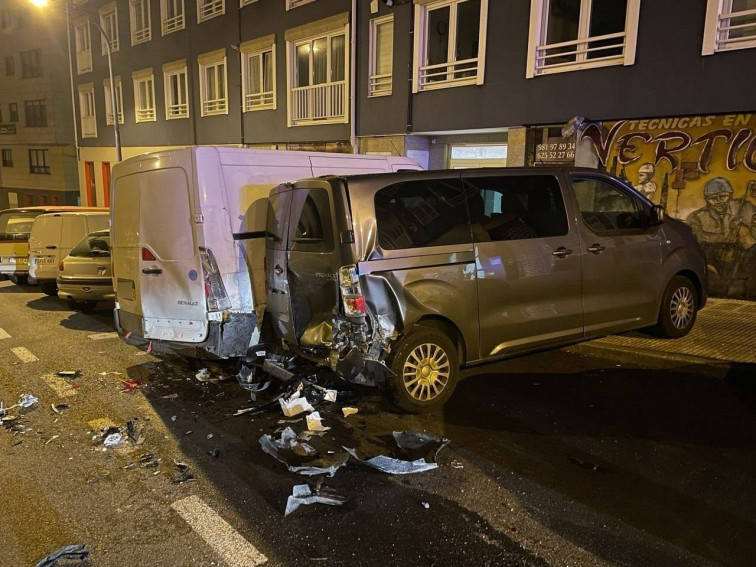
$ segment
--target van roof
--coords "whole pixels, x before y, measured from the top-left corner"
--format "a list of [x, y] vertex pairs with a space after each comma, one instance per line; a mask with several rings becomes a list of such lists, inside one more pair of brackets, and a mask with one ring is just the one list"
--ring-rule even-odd
[[59, 212], [105, 212], [110, 210], [108, 208], [94, 207], [64, 206], [27, 206], [29, 207], [11, 208], [0, 211], [0, 213], [9, 212], [27, 213], [28, 212], [50, 213]]
[[39, 217], [64, 216], [78, 216], [85, 215], [83, 216], [102, 215], [109, 215], [110, 212], [109, 209], [101, 208], [103, 209], [98, 209], [79, 211], [57, 211], [44, 213]]
[[338, 178], [349, 180], [380, 180], [386, 178], [400, 180], [424, 179], [438, 177], [454, 177], [479, 173], [487, 175], [494, 175], [498, 173], [505, 173], [510, 174], [519, 172], [535, 173], [533, 172], [552, 173], [558, 171], [571, 173], [610, 174], [591, 168], [568, 166], [518, 166], [516, 167], [482, 168], [448, 169], [424, 170], [404, 170], [397, 172], [365, 174], [334, 176], [322, 176], [321, 179]]

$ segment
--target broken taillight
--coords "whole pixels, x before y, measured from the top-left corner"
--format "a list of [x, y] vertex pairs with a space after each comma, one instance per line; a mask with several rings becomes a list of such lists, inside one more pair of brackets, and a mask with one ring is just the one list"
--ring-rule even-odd
[[155, 261], [157, 260], [153, 253], [148, 249], [144, 246], [141, 250], [141, 257], [143, 261]]
[[65, 262], [61, 261], [58, 267], [59, 271], [64, 271], [64, 263]]
[[343, 307], [345, 315], [351, 317], [362, 316], [367, 313], [365, 301], [362, 292], [356, 265], [342, 266], [339, 270], [339, 281]]
[[228, 296], [215, 259], [211, 250], [206, 248], [200, 248], [200, 255], [203, 273], [205, 293], [208, 311], [220, 311], [230, 309], [231, 303]]

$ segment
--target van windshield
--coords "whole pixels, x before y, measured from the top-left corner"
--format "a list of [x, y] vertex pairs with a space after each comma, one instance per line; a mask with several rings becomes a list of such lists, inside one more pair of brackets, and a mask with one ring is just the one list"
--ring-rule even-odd
[[90, 234], [78, 243], [68, 255], [75, 257], [110, 257], [110, 237], [109, 232], [105, 233], [98, 233]]
[[27, 240], [31, 231], [32, 226], [34, 219], [41, 213], [34, 211], [25, 212], [15, 211], [5, 211], [0, 214], [0, 239], [7, 240]]

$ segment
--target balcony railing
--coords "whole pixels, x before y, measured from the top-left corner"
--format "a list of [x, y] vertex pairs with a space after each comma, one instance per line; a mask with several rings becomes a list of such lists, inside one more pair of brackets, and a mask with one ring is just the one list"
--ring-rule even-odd
[[[106, 115], [106, 124], [109, 125], [113, 125], [113, 113], [111, 112], [107, 112]], [[119, 111], [118, 116], [119, 124], [123, 124], [124, 120], [122, 111]]]
[[97, 137], [96, 122], [96, 116], [82, 116], [81, 119], [82, 137]]
[[199, 21], [201, 22], [211, 18], [224, 12], [224, 0], [213, 0], [213, 1], [202, 4], [199, 7]]
[[143, 109], [136, 109], [136, 122], [155, 121], [155, 108], [145, 108]]
[[310, 86], [293, 88], [290, 94], [291, 121], [293, 125], [312, 122], [331, 121], [343, 121], [346, 117], [345, 81]]
[[607, 65], [613, 63], [620, 63], [624, 60], [627, 34], [623, 32], [611, 34], [540, 46], [536, 46], [535, 75], [553, 70], [563, 70]]
[[91, 71], [92, 69], [92, 58], [91, 49], [86, 51], [81, 51], [77, 52], [76, 56], [77, 66], [77, 70], [78, 74]]
[[422, 66], [419, 69], [419, 89], [425, 89], [434, 88], [435, 85], [446, 87], [451, 85], [466, 84], [474, 84], [477, 80], [479, 62], [478, 58], [472, 58], [453, 62]]
[[756, 45], [756, 9], [720, 14], [717, 21], [717, 50], [739, 49], [743, 47]]
[[373, 75], [369, 76], [369, 96], [377, 96], [390, 95], [392, 92], [392, 74]]
[[182, 103], [180, 104], [176, 104], [168, 105], [166, 110], [167, 112], [167, 118], [183, 118], [188, 117], [188, 103]]
[[132, 31], [132, 44], [136, 44], [146, 42], [151, 39], [151, 27], [146, 27]]
[[166, 19], [162, 21], [162, 34], [164, 35], [184, 28], [184, 14], [180, 14], [174, 17]]
[[266, 92], [247, 94], [245, 96], [245, 103], [244, 110], [249, 111], [259, 109], [272, 107], [274, 104], [274, 91], [266, 91]]
[[225, 114], [227, 107], [227, 100], [224, 98], [220, 99], [215, 99], [203, 101], [203, 115], [207, 116], [208, 115]]

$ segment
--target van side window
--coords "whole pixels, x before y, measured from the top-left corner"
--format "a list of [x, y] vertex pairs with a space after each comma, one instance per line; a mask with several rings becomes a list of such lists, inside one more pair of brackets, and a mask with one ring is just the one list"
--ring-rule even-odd
[[471, 239], [466, 202], [468, 198], [476, 196], [474, 191], [464, 191], [458, 179], [439, 179], [401, 182], [384, 188], [375, 194], [375, 205], [379, 245], [385, 250], [391, 250], [471, 243]]
[[291, 191], [284, 191], [270, 195], [268, 210], [266, 217], [266, 245], [270, 248], [278, 250], [286, 250], [287, 242], [288, 216], [291, 197]]
[[601, 232], [642, 228], [646, 225], [644, 213], [638, 201], [629, 194], [622, 191], [617, 187], [603, 180], [592, 178], [579, 178], [573, 177], [572, 182], [581, 216], [585, 224], [591, 229], [597, 232]]
[[470, 210], [473, 236], [476, 242], [499, 241], [553, 237], [565, 235], [569, 231], [564, 202], [558, 179], [550, 175], [509, 175], [463, 179], [478, 191], [477, 207]]
[[293, 192], [289, 224], [289, 236], [290, 250], [303, 252], [326, 253], [333, 252], [334, 245], [330, 204], [328, 193], [323, 188], [314, 188], [312, 189], [298, 189]]

